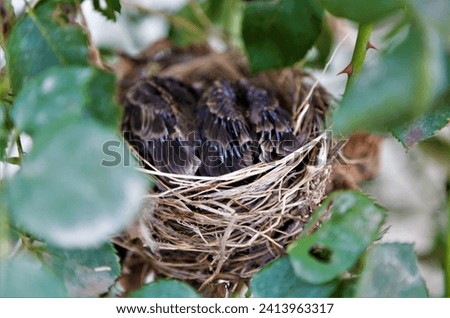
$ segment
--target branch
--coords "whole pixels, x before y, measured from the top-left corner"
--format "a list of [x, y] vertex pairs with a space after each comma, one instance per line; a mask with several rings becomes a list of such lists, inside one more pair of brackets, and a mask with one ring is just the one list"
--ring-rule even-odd
[[348, 79], [346, 87], [346, 92], [352, 84], [354, 80], [354, 75], [358, 74], [362, 69], [366, 56], [366, 52], [368, 48], [373, 47], [369, 41], [371, 35], [372, 29], [372, 24], [360, 24], [358, 30], [358, 34], [351, 62], [343, 72], [348, 74]]
[[[3, 201], [1, 202], [0, 203], [0, 259], [3, 259], [10, 254], [11, 250], [10, 240], [9, 235], [9, 223], [8, 216], [5, 203]], [[2, 191], [4, 186], [4, 182], [0, 182], [0, 191]]]
[[87, 24], [86, 18], [82, 9], [81, 6], [80, 2], [77, 2], [77, 10], [79, 14], [80, 18], [80, 25], [86, 35], [88, 39], [88, 43], [89, 57], [92, 63], [97, 67], [104, 70], [112, 71], [112, 69], [107, 65], [103, 62], [101, 55], [99, 50], [94, 43], [92, 35], [90, 30]]
[[445, 297], [449, 298], [450, 296], [450, 175], [447, 181], [447, 211], [448, 215], [447, 234], [446, 255], [446, 261], [444, 262], [445, 270]]

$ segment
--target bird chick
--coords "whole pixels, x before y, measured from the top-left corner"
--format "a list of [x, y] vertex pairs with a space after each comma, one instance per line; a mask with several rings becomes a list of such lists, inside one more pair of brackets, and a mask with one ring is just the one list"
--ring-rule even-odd
[[242, 81], [238, 84], [241, 98], [245, 99], [248, 108], [246, 114], [249, 123], [256, 136], [258, 143], [259, 161], [264, 162], [270, 162], [278, 159], [291, 153], [300, 147], [300, 143], [297, 137], [293, 134], [290, 122], [290, 117], [288, 112], [280, 107], [278, 100], [266, 90], [261, 88], [256, 87], [246, 82]]
[[195, 175], [201, 161], [195, 154], [196, 124], [195, 126], [196, 110], [198, 99], [194, 91], [178, 80], [153, 76], [149, 78], [141, 79], [127, 91], [124, 101], [124, 117], [122, 128], [125, 139], [138, 150], [141, 157], [162, 172], [177, 174]]
[[217, 176], [232, 172], [253, 164], [255, 148], [253, 138], [247, 122], [243, 114], [241, 106], [237, 104], [237, 98], [230, 82], [226, 80], [216, 80], [205, 93], [201, 102], [202, 107], [199, 112], [200, 123], [199, 124], [199, 132], [202, 143], [201, 148], [197, 151], [202, 162], [198, 174], [208, 176]]

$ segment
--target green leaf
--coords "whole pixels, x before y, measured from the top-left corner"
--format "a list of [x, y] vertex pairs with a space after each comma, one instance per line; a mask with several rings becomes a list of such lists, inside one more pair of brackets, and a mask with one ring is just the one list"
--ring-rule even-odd
[[110, 131], [89, 120], [77, 121], [61, 127], [54, 124], [35, 136], [32, 152], [25, 158], [21, 172], [13, 178], [7, 186], [8, 206], [16, 226], [23, 229], [53, 245], [64, 247], [86, 247], [100, 244], [113, 235], [117, 235], [135, 216], [146, 188], [146, 179], [131, 167], [124, 144]]
[[201, 296], [191, 287], [185, 283], [175, 280], [165, 279], [161, 279], [157, 281], [143, 286], [138, 290], [130, 294], [129, 297], [138, 298], [197, 298]]
[[323, 23], [321, 32], [314, 46], [317, 52], [315, 56], [310, 60], [306, 61], [306, 65], [314, 68], [324, 68], [329, 58], [333, 44], [334, 40], [334, 32], [332, 28], [327, 19], [323, 19]]
[[431, 109], [435, 100], [441, 92], [445, 85], [445, 68], [443, 52], [437, 37], [430, 29], [416, 23], [410, 29], [409, 33], [404, 41], [391, 51], [384, 54], [377, 65], [364, 69], [355, 78], [353, 83], [346, 93], [339, 107], [333, 114], [333, 129], [340, 134], [348, 134], [359, 130], [380, 132], [378, 131], [386, 131], [405, 124], [426, 113]]
[[115, 75], [96, 69], [91, 68], [92, 75], [86, 84], [86, 87], [83, 86], [80, 88], [85, 89], [86, 103], [85, 108], [89, 115], [96, 119], [98, 121], [105, 125], [115, 129], [119, 128], [119, 123], [121, 116], [121, 108], [114, 102], [115, 96], [115, 92], [117, 87]]
[[360, 23], [369, 23], [374, 22], [389, 15], [403, 7], [402, 0], [385, 0], [371, 1], [349, 0], [318, 0], [323, 6], [327, 10], [335, 16], [343, 17]]
[[365, 265], [357, 286], [355, 296], [358, 297], [392, 297], [396, 298], [415, 297], [427, 297], [427, 290], [423, 280], [419, 273], [416, 256], [411, 244], [389, 243], [387, 244], [378, 244], [369, 249], [365, 262]]
[[281, 0], [279, 1], [254, 1], [246, 4], [243, 20], [242, 33], [247, 55], [249, 59], [251, 70], [255, 72], [289, 66], [297, 62], [305, 56], [309, 49], [313, 46], [321, 31], [323, 12], [314, 0]]
[[313, 217], [308, 224], [305, 230], [309, 231], [312, 225], [317, 224], [317, 215], [321, 218], [331, 211], [331, 216], [329, 220], [323, 222], [322, 226], [310, 235], [301, 237], [289, 247], [288, 254], [295, 273], [301, 279], [314, 284], [322, 284], [332, 280], [352, 267], [369, 244], [378, 238], [378, 233], [385, 216], [385, 210], [360, 192], [352, 191], [335, 192], [326, 199], [318, 210], [314, 212]]
[[17, 127], [22, 130], [32, 135], [51, 125], [67, 121], [91, 117], [98, 120], [107, 126], [117, 127], [119, 109], [113, 102], [113, 96], [115, 89], [115, 78], [112, 74], [89, 67], [69, 66], [70, 67], [56, 66], [43, 73], [25, 85], [16, 98], [11, 114]]
[[29, 254], [22, 254], [9, 259], [0, 260], [0, 297], [66, 297], [67, 295], [63, 282], [60, 280], [39, 262], [36, 258]]
[[112, 286], [120, 273], [120, 268], [119, 259], [113, 246], [110, 242], [98, 248], [87, 249], [67, 250], [52, 248], [48, 248], [49, 257], [48, 255], [50, 265], [57, 276], [64, 281], [67, 290], [70, 297], [92, 297], [101, 295], [107, 292], [110, 286]]
[[336, 288], [338, 283], [337, 281], [333, 281], [323, 284], [312, 284], [304, 281], [296, 276], [293, 269], [290, 261], [288, 257], [283, 257], [269, 263], [265, 266], [257, 273], [253, 277], [250, 282], [250, 290], [253, 297], [274, 298], [304, 298], [325, 297], [329, 297]]
[[64, 11], [57, 9], [63, 4], [52, 2], [42, 2], [33, 9], [29, 9], [28, 14], [18, 21], [11, 33], [6, 51], [6, 60], [13, 90], [17, 93], [25, 82], [34, 77], [44, 70], [55, 65], [87, 65], [88, 59], [87, 39], [79, 27], [76, 27], [65, 22], [66, 21], [57, 14]]
[[[401, 127], [394, 129], [392, 133], [403, 145], [406, 148], [411, 148], [417, 143], [423, 140], [433, 136], [437, 134], [437, 132], [448, 124], [450, 120], [450, 106], [446, 109], [439, 109], [420, 118], [411, 124]], [[446, 96], [446, 101], [442, 100], [442, 102], [448, 102], [448, 98], [450, 98], [450, 96]]]
[[446, 66], [447, 90], [442, 94], [433, 107], [433, 111], [424, 115], [412, 122], [395, 128], [391, 131], [394, 137], [398, 139], [406, 149], [413, 147], [417, 143], [435, 135], [450, 122], [450, 90], [448, 86], [448, 82], [450, 79], [450, 53], [447, 51]]
[[[422, 141], [419, 145], [421, 151], [428, 156], [433, 158], [433, 160], [439, 163], [442, 167], [447, 169], [447, 171], [450, 171], [450, 141], [445, 137], [444, 133], [443, 136], [435, 136]], [[445, 225], [441, 224], [442, 228]]]
[[95, 9], [96, 10], [102, 14], [108, 19], [114, 21], [116, 21], [116, 12], [120, 14], [121, 10], [121, 5], [119, 0], [105, 0], [103, 6], [102, 5], [100, 1], [101, 0], [93, 0], [93, 5]]

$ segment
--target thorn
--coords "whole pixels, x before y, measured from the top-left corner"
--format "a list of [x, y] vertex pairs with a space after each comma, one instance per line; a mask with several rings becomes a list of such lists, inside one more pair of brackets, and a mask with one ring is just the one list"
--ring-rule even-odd
[[378, 50], [370, 41], [367, 43], [366, 50], [372, 49], [377, 50]]
[[346, 74], [350, 77], [351, 76], [353, 71], [353, 67], [352, 63], [351, 63], [347, 65], [342, 71], [337, 74], [337, 76], [342, 74]]

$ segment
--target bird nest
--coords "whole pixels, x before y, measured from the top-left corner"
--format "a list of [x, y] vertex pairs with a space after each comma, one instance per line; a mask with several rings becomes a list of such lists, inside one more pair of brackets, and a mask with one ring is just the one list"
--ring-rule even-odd
[[147, 195], [138, 220], [121, 239], [121, 244], [143, 256], [150, 264], [157, 276], [169, 277], [187, 281], [203, 290], [210, 284], [222, 280], [233, 283], [251, 278], [262, 266], [272, 259], [284, 255], [286, 246], [298, 237], [314, 209], [324, 197], [331, 170], [329, 163], [331, 141], [324, 129], [325, 116], [330, 102], [329, 94], [311, 77], [295, 67], [251, 76], [244, 57], [236, 53], [216, 53], [204, 45], [180, 50], [164, 42], [155, 45], [140, 56], [125, 59], [126, 65], [122, 82], [122, 92], [126, 91], [138, 77], [152, 73], [162, 77], [174, 77], [190, 84], [200, 90], [206, 90], [213, 80], [219, 78], [235, 81], [244, 79], [269, 91], [277, 97], [281, 106], [291, 115], [292, 131], [302, 142], [301, 148], [273, 162], [258, 163], [230, 173], [214, 177], [163, 173], [147, 161], [143, 172], [150, 176], [156, 185]]

